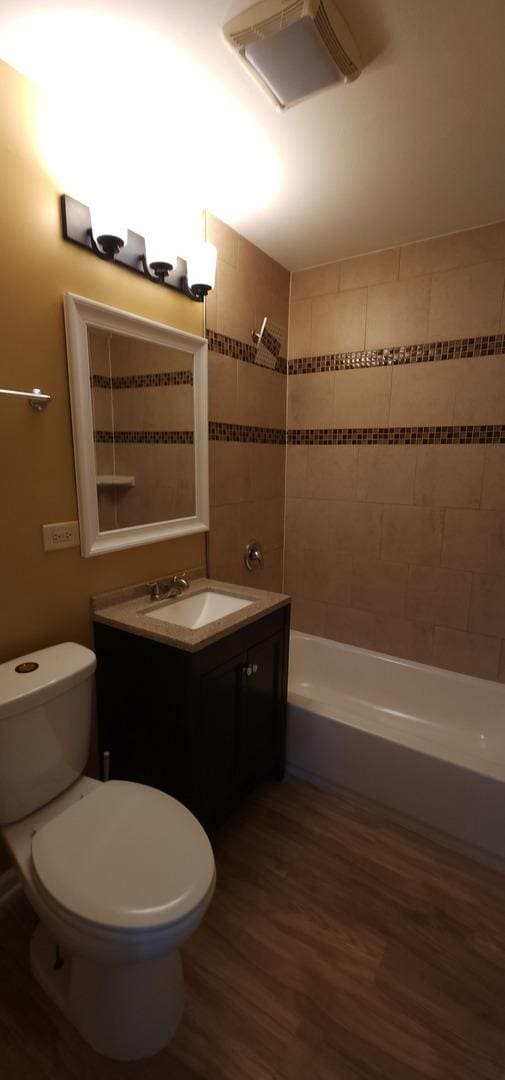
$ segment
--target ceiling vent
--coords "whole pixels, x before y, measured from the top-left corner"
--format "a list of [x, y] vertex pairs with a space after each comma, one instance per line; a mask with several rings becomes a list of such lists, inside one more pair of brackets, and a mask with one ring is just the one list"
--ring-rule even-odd
[[280, 109], [285, 109], [314, 93], [338, 83], [354, 80], [361, 71], [359, 55], [348, 27], [331, 0], [261, 0], [230, 21], [224, 27], [224, 36], [266, 89]]

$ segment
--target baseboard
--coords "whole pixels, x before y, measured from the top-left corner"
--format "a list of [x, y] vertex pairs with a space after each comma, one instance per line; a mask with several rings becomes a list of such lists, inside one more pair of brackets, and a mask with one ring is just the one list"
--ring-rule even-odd
[[0, 875], [0, 906], [17, 891], [21, 891], [22, 887], [17, 872], [15, 868], [11, 868]]

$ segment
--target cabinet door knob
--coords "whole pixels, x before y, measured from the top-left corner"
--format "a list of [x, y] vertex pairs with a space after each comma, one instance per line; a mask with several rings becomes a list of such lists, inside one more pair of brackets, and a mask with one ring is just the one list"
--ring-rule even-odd
[[248, 664], [249, 665], [244, 665], [243, 669], [243, 674], [248, 678], [252, 675], [253, 671], [252, 665]]
[[253, 664], [252, 667], [252, 674], [256, 674], [258, 671], [258, 666], [257, 664]]

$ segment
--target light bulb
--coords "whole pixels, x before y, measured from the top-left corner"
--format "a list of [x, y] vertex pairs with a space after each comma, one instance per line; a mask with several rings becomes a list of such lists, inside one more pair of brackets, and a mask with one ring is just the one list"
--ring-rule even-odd
[[208, 242], [204, 242], [187, 258], [187, 278], [189, 288], [198, 296], [202, 298], [214, 287], [215, 282], [217, 255], [217, 250], [215, 246]]

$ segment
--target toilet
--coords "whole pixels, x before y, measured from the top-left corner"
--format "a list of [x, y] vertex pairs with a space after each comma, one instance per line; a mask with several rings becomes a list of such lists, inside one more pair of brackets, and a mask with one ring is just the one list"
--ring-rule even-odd
[[200, 924], [215, 890], [215, 867], [211, 846], [203, 828], [185, 807], [167, 794], [140, 784], [114, 780], [104, 783], [83, 775], [88, 755], [92, 716], [94, 653], [79, 645], [65, 642], [0, 665], [0, 829], [27, 896], [40, 919], [29, 948], [33, 975], [88, 1043], [103, 1055], [124, 1061], [153, 1055], [170, 1041], [181, 1017], [184, 997], [180, 947]]

